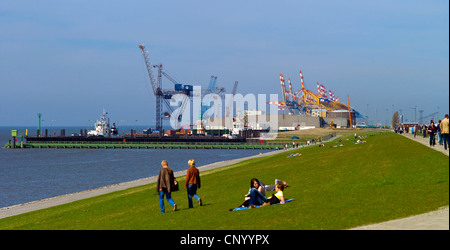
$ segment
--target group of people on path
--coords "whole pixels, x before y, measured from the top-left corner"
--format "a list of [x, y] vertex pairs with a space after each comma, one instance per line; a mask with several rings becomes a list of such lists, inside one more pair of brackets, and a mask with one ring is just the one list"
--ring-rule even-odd
[[[421, 126], [417, 125], [411, 126], [412, 132], [415, 138], [418, 133], [422, 133], [423, 138], [429, 137], [429, 141], [430, 147], [434, 147], [436, 144], [436, 137], [437, 135], [437, 140], [439, 144], [444, 146], [444, 150], [447, 150], [450, 145], [449, 138], [449, 116], [450, 115], [446, 114], [444, 120], [439, 120], [437, 124], [432, 119], [429, 125], [422, 124]], [[401, 125], [395, 127], [394, 131], [401, 134], [404, 132], [409, 133], [410, 127]]]
[[[174, 178], [173, 170], [168, 167], [168, 163], [165, 159], [161, 163], [162, 168], [158, 176], [156, 189], [159, 195], [160, 211], [161, 213], [165, 213], [164, 195], [168, 203], [173, 207], [173, 211], [177, 211], [177, 206], [175, 202], [171, 197], [171, 193], [174, 191], [178, 191], [178, 183], [175, 177]], [[195, 166], [195, 161], [192, 159], [188, 161], [189, 167], [187, 171], [186, 179], [184, 188], [187, 190], [188, 202], [189, 208], [193, 208], [192, 198], [195, 198], [198, 202], [201, 207], [203, 204], [202, 199], [197, 195], [197, 191], [201, 186], [201, 181], [199, 171]]]
[[438, 141], [439, 145], [444, 145], [444, 150], [447, 150], [450, 145], [449, 142], [449, 116], [450, 115], [446, 114], [444, 119], [439, 121], [437, 125], [434, 122], [434, 120], [431, 120], [429, 126], [425, 129], [428, 133], [430, 140], [429, 139], [430, 147], [434, 147], [436, 144], [436, 134], [438, 137]]

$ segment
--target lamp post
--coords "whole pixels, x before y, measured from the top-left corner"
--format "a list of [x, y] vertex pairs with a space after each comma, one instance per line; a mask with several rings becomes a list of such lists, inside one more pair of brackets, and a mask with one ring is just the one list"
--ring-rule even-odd
[[40, 113], [37, 114], [38, 118], [38, 136], [42, 135], [41, 134], [41, 118], [42, 114]]

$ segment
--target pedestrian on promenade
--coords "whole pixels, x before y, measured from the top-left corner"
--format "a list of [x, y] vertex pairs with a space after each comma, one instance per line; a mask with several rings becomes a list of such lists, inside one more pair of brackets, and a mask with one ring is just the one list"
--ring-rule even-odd
[[432, 146], [434, 147], [436, 143], [435, 142], [435, 138], [437, 130], [437, 127], [435, 125], [433, 119], [432, 121], [431, 119], [430, 124], [428, 127], [428, 132], [430, 140], [430, 147]]
[[197, 189], [200, 189], [201, 185], [201, 180], [199, 175], [199, 171], [195, 166], [195, 161], [192, 159], [188, 161], [189, 168], [187, 171], [185, 186], [184, 188], [187, 189], [188, 201], [189, 208], [193, 208], [192, 197], [194, 197], [198, 202], [201, 207], [202, 205], [202, 200], [197, 194]]
[[156, 187], [159, 194], [160, 211], [161, 213], [165, 213], [164, 197], [165, 194], [166, 198], [166, 199], [173, 208], [173, 212], [177, 210], [177, 206], [173, 199], [171, 197], [171, 193], [175, 184], [176, 180], [175, 176], [174, 178], [173, 170], [168, 167], [168, 164], [166, 160], [163, 160], [161, 163], [162, 168], [159, 173], [157, 181], [157, 185]]
[[442, 120], [440, 124], [441, 134], [443, 141], [444, 145], [444, 149], [447, 150], [447, 147], [450, 146], [449, 141], [449, 116], [447, 113], [445, 116], [445, 119]]
[[441, 120], [439, 120], [437, 126], [436, 124], [437, 129], [438, 141], [439, 145], [442, 145], [443, 141], [442, 143], [442, 139], [440, 127]]
[[427, 128], [428, 127], [424, 124], [422, 124], [422, 126], [423, 138], [426, 138]]

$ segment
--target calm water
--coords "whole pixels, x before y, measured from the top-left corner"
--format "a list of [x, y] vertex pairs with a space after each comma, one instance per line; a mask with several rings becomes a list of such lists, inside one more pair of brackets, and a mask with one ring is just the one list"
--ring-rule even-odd
[[[262, 150], [203, 150], [165, 149], [29, 149], [3, 149], [4, 145], [11, 139], [11, 128], [0, 127], [0, 208], [13, 205], [80, 191], [157, 175], [161, 167], [160, 162], [165, 159], [169, 161], [169, 167], [176, 171], [187, 169], [187, 160], [194, 158], [198, 166], [209, 164], [214, 162], [233, 159], [259, 154]], [[79, 128], [73, 128], [73, 132], [66, 128], [66, 135], [79, 132]], [[54, 130], [58, 136], [60, 129], [48, 130], [51, 135]], [[20, 131], [25, 133], [25, 128], [12, 128]], [[34, 127], [31, 133], [36, 134]]]

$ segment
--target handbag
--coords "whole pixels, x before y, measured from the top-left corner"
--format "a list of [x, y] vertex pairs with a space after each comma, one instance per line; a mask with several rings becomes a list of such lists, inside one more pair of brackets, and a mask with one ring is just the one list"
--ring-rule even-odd
[[172, 186], [171, 190], [172, 192], [179, 191], [179, 186], [177, 180], [174, 180], [174, 184]]

